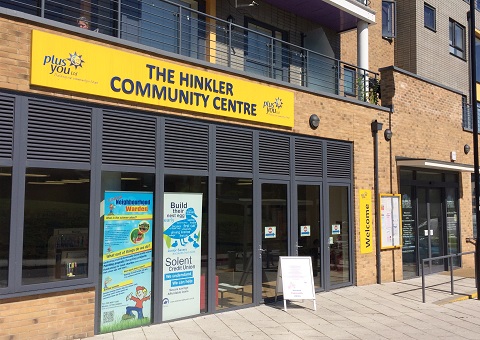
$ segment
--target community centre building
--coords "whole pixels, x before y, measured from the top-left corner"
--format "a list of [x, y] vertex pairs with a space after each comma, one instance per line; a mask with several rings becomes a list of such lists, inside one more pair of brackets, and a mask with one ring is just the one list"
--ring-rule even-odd
[[[473, 147], [468, 44], [468, 2], [461, 0], [428, 2], [360, 0], [68, 0], [0, 0], [0, 243], [0, 336], [39, 339], [69, 339], [267, 303], [280, 296], [278, 271], [283, 257], [307, 258], [314, 292], [328, 291], [354, 285], [390, 282], [421, 275], [423, 262], [428, 273], [447, 270], [451, 261], [435, 258], [474, 250], [469, 240], [476, 237], [472, 200]], [[453, 256], [452, 266], [473, 269], [473, 255]]]

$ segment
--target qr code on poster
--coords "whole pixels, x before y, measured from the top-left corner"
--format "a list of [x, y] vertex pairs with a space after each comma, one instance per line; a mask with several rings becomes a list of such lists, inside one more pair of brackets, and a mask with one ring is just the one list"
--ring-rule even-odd
[[104, 312], [103, 315], [103, 323], [107, 323], [115, 321], [114, 320], [114, 311], [107, 311], [109, 312]]

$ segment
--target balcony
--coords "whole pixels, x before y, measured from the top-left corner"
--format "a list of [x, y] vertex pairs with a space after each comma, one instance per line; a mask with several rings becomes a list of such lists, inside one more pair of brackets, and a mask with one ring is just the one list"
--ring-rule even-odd
[[[0, 0], [0, 7], [25, 13], [73, 26], [78, 26], [80, 16], [88, 25], [88, 29], [102, 38], [106, 35], [129, 41], [135, 47], [147, 46], [156, 49], [243, 72], [249, 75], [268, 78], [324, 93], [342, 96], [377, 104], [379, 84], [378, 74], [306, 48], [287, 42], [285, 32], [265, 29], [257, 22], [247, 16], [243, 17], [244, 25], [236, 24], [234, 17], [230, 16], [225, 20], [209, 15], [204, 12], [188, 7], [188, 3], [157, 0], [88, 1], [74, 0], [65, 1], [59, 0], [14, 0], [6, 1]], [[291, 1], [265, 0], [269, 3], [291, 7]], [[359, 7], [366, 7], [364, 1], [343, 1], [345, 3]], [[328, 6], [335, 1], [314, 1], [316, 5]], [[333, 6], [332, 10], [338, 13], [339, 9]], [[80, 28], [72, 28], [78, 32]], [[334, 31], [342, 28], [336, 27]]]

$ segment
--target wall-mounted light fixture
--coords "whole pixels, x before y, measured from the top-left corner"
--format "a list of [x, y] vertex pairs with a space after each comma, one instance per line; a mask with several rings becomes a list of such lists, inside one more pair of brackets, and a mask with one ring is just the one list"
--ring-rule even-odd
[[312, 114], [309, 119], [309, 124], [312, 129], [317, 129], [319, 125], [320, 121], [320, 119], [316, 114]]
[[384, 132], [384, 137], [386, 141], [390, 141], [392, 138], [393, 134], [392, 130], [387, 128]]
[[467, 144], [465, 144], [464, 147], [464, 153], [467, 154], [470, 152], [470, 146]]

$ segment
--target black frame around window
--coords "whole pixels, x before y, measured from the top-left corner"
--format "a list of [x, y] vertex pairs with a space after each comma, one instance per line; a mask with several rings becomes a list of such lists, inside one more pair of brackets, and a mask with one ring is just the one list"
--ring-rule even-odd
[[436, 9], [432, 6], [426, 3], [424, 3], [424, 27], [425, 27], [433, 31], [436, 31]]
[[460, 58], [465, 59], [465, 48], [466, 44], [465, 37], [465, 27], [460, 24], [454, 20], [450, 19], [449, 24], [449, 35], [450, 53]]
[[382, 37], [391, 39], [396, 37], [396, 1], [382, 1]]

